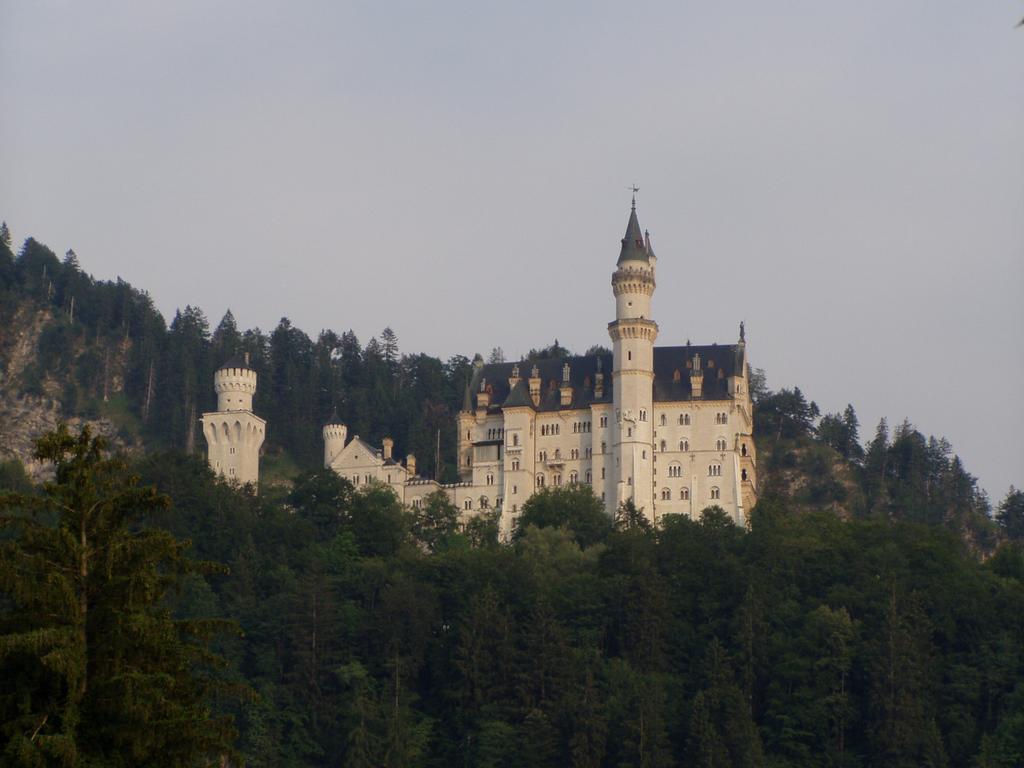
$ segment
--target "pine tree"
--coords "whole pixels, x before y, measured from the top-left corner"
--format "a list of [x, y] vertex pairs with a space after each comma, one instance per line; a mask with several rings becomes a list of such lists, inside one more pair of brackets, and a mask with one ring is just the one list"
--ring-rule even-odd
[[398, 339], [396, 334], [390, 327], [386, 327], [381, 333], [380, 342], [381, 353], [388, 364], [393, 366], [398, 360]]
[[1004, 500], [1000, 503], [996, 518], [999, 525], [1004, 535], [1012, 541], [1024, 541], [1024, 492], [1018, 490], [1011, 485]]
[[207, 671], [219, 662], [206, 648], [206, 642], [223, 623], [172, 619], [165, 599], [186, 574], [201, 568], [184, 557], [190, 542], [176, 540], [169, 532], [140, 526], [149, 516], [168, 505], [152, 488], [140, 488], [121, 460], [104, 457], [105, 443], [85, 428], [75, 437], [64, 426], [38, 440], [36, 458], [55, 464], [56, 478], [41, 496], [9, 495], [0, 498], [6, 536], [0, 551], [0, 590], [11, 602], [0, 623], [0, 676], [5, 682], [0, 699], [0, 732], [7, 741], [5, 757], [20, 765], [92, 765], [103, 759], [136, 766], [180, 766], [211, 762], [230, 751], [234, 733], [229, 719], [213, 716], [208, 701], [215, 687]]

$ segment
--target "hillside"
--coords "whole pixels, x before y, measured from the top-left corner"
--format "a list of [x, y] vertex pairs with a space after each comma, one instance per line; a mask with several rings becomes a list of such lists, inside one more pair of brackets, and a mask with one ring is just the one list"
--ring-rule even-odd
[[[229, 310], [213, 330], [201, 309], [186, 305], [167, 325], [147, 294], [121, 281], [97, 281], [84, 271], [72, 251], [62, 259], [30, 237], [15, 256], [4, 233], [0, 255], [0, 458], [17, 458], [36, 474], [31, 458], [31, 439], [63, 419], [75, 424], [88, 422], [126, 451], [169, 449], [202, 454], [203, 442], [195, 427], [198, 415], [215, 407], [212, 372], [231, 355], [247, 351], [260, 379], [254, 409], [269, 422], [263, 465], [264, 484], [290, 483], [299, 472], [321, 466], [321, 426], [335, 410], [353, 433], [376, 443], [387, 434], [395, 438], [395, 454], [416, 453], [422, 472], [450, 482], [456, 478], [454, 422], [472, 366], [468, 357], [457, 356], [445, 361], [423, 354], [400, 354], [397, 337], [389, 328], [362, 346], [354, 333], [323, 330], [314, 341], [284, 317], [269, 335], [258, 329], [240, 330]], [[762, 497], [783, 499], [791, 510], [806, 513], [826, 510], [844, 519], [876, 517], [949, 527], [979, 552], [991, 552], [998, 538], [988, 499], [944, 439], [926, 436], [911, 424], [903, 422], [891, 435], [883, 422], [865, 450], [853, 405], [843, 414], [821, 414], [799, 389], [770, 391], [760, 370], [752, 381]], [[531, 351], [531, 357], [569, 355], [557, 342], [549, 348]]]
[[[1024, 494], [1010, 492], [995, 523], [989, 502], [948, 444], [904, 422], [891, 432], [884, 421], [864, 445], [854, 408], [823, 416], [799, 389], [769, 390], [762, 370], [752, 375], [761, 497], [745, 533], [714, 507], [695, 520], [670, 515], [657, 530], [627, 510], [613, 523], [587, 485], [547, 489], [526, 503], [512, 546], [498, 546], [495, 521], [483, 515], [465, 528], [442, 493], [414, 511], [374, 484], [356, 488], [332, 472], [319, 470], [319, 424], [333, 408], [371, 440], [389, 434], [430, 462], [438, 430], [442, 434], [441, 474], [451, 473], [451, 424], [471, 362], [400, 353], [390, 331], [361, 347], [353, 333], [322, 332], [315, 342], [284, 319], [271, 334], [237, 329], [229, 313], [212, 332], [201, 310], [186, 306], [167, 326], [143, 291], [86, 276], [71, 253], [62, 260], [31, 239], [17, 255], [0, 248], [0, 447], [23, 461], [33, 436], [61, 420], [93, 424], [130, 455], [131, 470], [168, 497], [166, 506], [155, 499], [137, 535], [174, 534], [195, 560], [222, 564], [181, 570], [168, 596], [146, 614], [157, 621], [231, 619], [211, 646], [224, 662], [195, 670], [218, 680], [203, 705], [232, 725], [224, 735], [248, 766], [432, 766], [609, 768], [684, 765], [801, 768], [805, 766], [1019, 766], [1024, 758]], [[263, 473], [272, 477], [258, 497], [217, 480], [201, 457], [193, 418], [214, 403], [209, 381], [217, 363], [238, 350], [249, 351], [261, 378], [256, 409], [272, 423]], [[53, 620], [36, 609], [37, 595], [1, 587], [0, 641], [19, 652], [0, 656], [0, 677], [14, 682], [0, 697], [0, 731], [11, 755], [68, 729], [61, 683], [47, 687], [49, 655], [18, 642]], [[21, 513], [39, 503], [41, 490], [0, 462], [0, 507], [16, 513], [0, 535], [0, 576], [25, 575], [18, 547], [39, 540], [14, 534]], [[139, 751], [152, 739], [140, 709], [102, 699], [87, 714], [103, 726], [77, 735], [79, 749], [107, 754], [129, 734]], [[35, 578], [48, 585], [53, 571], [45, 560]], [[143, 616], [145, 610], [116, 603], [109, 610]], [[558, 343], [535, 357], [568, 354]], [[164, 765], [158, 746], [153, 757], [135, 764]]]
[[470, 360], [458, 356], [445, 361], [425, 355], [399, 355], [396, 336], [387, 329], [363, 347], [353, 332], [322, 331], [314, 341], [284, 318], [271, 333], [238, 329], [230, 310], [213, 330], [201, 309], [187, 306], [166, 323], [147, 294], [121, 281], [95, 280], [82, 269], [72, 251], [62, 259], [30, 237], [15, 256], [5, 229], [0, 248], [0, 440], [6, 455], [30, 463], [30, 435], [62, 418], [89, 421], [124, 447], [171, 448], [191, 453], [204, 447], [195, 427], [198, 415], [216, 407], [211, 374], [221, 363], [236, 353], [248, 352], [260, 379], [254, 407], [270, 424], [265, 456], [271, 477], [317, 467], [321, 461], [320, 427], [335, 410], [350, 425], [351, 431], [375, 442], [391, 434], [398, 453], [416, 453], [425, 472], [454, 478], [454, 432], [451, 427], [470, 369]]

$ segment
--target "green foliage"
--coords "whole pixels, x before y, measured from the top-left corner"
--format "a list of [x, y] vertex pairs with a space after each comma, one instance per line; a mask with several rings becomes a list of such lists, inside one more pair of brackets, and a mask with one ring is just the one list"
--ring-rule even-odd
[[571, 530], [580, 547], [588, 547], [604, 541], [612, 528], [611, 522], [604, 510], [603, 503], [597, 498], [589, 485], [571, 484], [566, 486], [546, 487], [538, 490], [524, 503], [513, 538], [519, 538], [531, 525], [538, 528], [553, 527], [565, 527]]
[[440, 489], [426, 496], [420, 508], [413, 510], [412, 531], [416, 539], [431, 551], [435, 551], [454, 535], [458, 529], [459, 511], [457, 507], [449, 501], [447, 494]]
[[1018, 490], [1011, 486], [1004, 500], [1000, 503], [996, 518], [999, 526], [1005, 536], [1010, 540], [1019, 542], [1024, 541], [1024, 492]]
[[38, 440], [37, 459], [55, 463], [56, 481], [46, 484], [44, 495], [0, 495], [6, 538], [0, 548], [0, 587], [4, 608], [0, 624], [0, 675], [6, 682], [0, 697], [0, 732], [5, 743], [0, 763], [14, 765], [97, 765], [178, 766], [210, 764], [230, 752], [234, 734], [229, 718], [212, 714], [211, 699], [218, 687], [214, 673], [221, 661], [206, 645], [223, 624], [212, 619], [174, 619], [167, 601], [188, 574], [213, 569], [185, 558], [188, 544], [159, 529], [139, 527], [149, 514], [167, 507], [167, 500], [129, 475], [122, 461], [104, 457], [105, 444], [86, 429], [74, 437], [64, 427]]
[[32, 493], [33, 485], [21, 462], [16, 459], [0, 462], [0, 493], [7, 491], [22, 494]]

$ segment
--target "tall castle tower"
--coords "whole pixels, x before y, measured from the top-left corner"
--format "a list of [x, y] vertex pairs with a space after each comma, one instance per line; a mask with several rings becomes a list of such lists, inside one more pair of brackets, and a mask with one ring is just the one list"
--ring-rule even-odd
[[613, 292], [616, 300], [616, 319], [607, 326], [613, 345], [613, 403], [615, 411], [615, 425], [612, 433], [616, 466], [610, 468], [613, 496], [620, 504], [630, 499], [651, 518], [653, 512], [653, 420], [654, 344], [659, 328], [651, 318], [651, 301], [655, 286], [655, 258], [648, 238], [642, 233], [637, 219], [634, 196], [630, 216], [612, 281]]
[[265, 437], [266, 422], [252, 412], [252, 401], [257, 385], [257, 373], [249, 366], [249, 357], [247, 352], [243, 358], [233, 357], [214, 373], [214, 384], [218, 399], [218, 408], [216, 412], [204, 413], [201, 420], [208, 447], [208, 459], [210, 467], [219, 475], [241, 484], [252, 483], [257, 486], [259, 477], [259, 451]]

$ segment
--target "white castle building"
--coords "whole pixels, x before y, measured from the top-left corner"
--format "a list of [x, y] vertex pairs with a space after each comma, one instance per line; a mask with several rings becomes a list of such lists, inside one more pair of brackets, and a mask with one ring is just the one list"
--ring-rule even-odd
[[499, 510], [501, 537], [509, 536], [526, 500], [539, 488], [579, 483], [591, 486], [611, 516], [628, 499], [654, 523], [667, 514], [697, 515], [708, 506], [719, 505], [742, 526], [757, 497], [749, 370], [742, 322], [738, 344], [654, 347], [659, 330], [651, 311], [657, 261], [649, 237], [640, 230], [634, 201], [612, 281], [616, 312], [608, 330], [613, 346], [612, 354], [484, 365], [477, 363], [457, 420], [460, 483], [443, 485], [417, 476], [415, 458], [408, 455], [404, 466], [392, 457], [393, 441], [387, 437], [379, 449], [356, 436], [347, 441], [347, 428], [334, 419], [324, 427], [324, 464], [357, 485], [376, 481], [389, 485], [404, 503], [418, 507], [429, 494], [440, 489], [469, 517], [483, 510]]
[[243, 358], [232, 358], [214, 373], [214, 384], [218, 399], [218, 411], [205, 413], [201, 417], [202, 430], [208, 446], [208, 459], [210, 467], [218, 474], [229, 480], [242, 484], [250, 483], [257, 486], [259, 473], [259, 452], [265, 438], [266, 422], [252, 413], [252, 401], [257, 385], [257, 373], [249, 366], [249, 357], [247, 352]]

